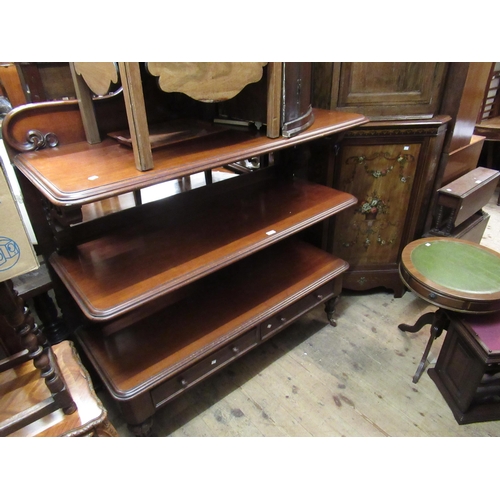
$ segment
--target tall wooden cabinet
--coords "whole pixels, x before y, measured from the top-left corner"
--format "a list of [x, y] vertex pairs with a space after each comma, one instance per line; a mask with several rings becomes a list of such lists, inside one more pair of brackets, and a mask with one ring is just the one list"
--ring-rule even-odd
[[[140, 434], [146, 433], [155, 411], [192, 386], [271, 337], [314, 306], [323, 303], [332, 322], [334, 300], [339, 296], [348, 263], [311, 243], [305, 230], [322, 224], [358, 202], [353, 195], [294, 175], [297, 147], [303, 148], [368, 122], [362, 114], [315, 109], [301, 103], [303, 120], [293, 112], [273, 112], [272, 96], [281, 95], [283, 80], [275, 75], [267, 83], [267, 117], [278, 117], [278, 133], [268, 134], [268, 127], [221, 125], [212, 102], [200, 110], [199, 102], [171, 99], [167, 110], [193, 112], [192, 116], [181, 117], [182, 130], [163, 129], [161, 136], [173, 134], [175, 139], [159, 148], [141, 135], [141, 119], [151, 133], [155, 124], [151, 120], [158, 107], [149, 101], [148, 80], [141, 80], [146, 107], [128, 129], [122, 104], [112, 114], [108, 109], [117, 98], [93, 99], [90, 108], [72, 101], [16, 109], [4, 122], [4, 136], [13, 155], [31, 214], [38, 214], [37, 235], [44, 246], [58, 293], [58, 300], [87, 359], [121, 409], [126, 421]], [[91, 207], [124, 197], [136, 192], [132, 206], [97, 217], [88, 217]], [[157, 185], [166, 192], [173, 182], [177, 193], [145, 204], [137, 193]], [[131, 133], [132, 147], [117, 138], [112, 128], [118, 125]], [[197, 189], [179, 189], [201, 174], [203, 182]], [[149, 151], [152, 161], [142, 170], [141, 154]], [[180, 139], [176, 134], [204, 130], [208, 132]], [[301, 124], [293, 133], [283, 120]], [[98, 133], [95, 143], [89, 133], [96, 124]], [[273, 63], [282, 75], [294, 74]], [[178, 123], [179, 115], [168, 118], [168, 124]], [[42, 224], [41, 206], [48, 222]], [[82, 122], [80, 111], [90, 112]], [[219, 181], [219, 174], [233, 174]], [[243, 168], [251, 158], [252, 168]], [[130, 100], [139, 103], [141, 95]]]
[[[404, 292], [398, 273], [400, 254], [406, 243], [423, 236], [432, 228], [437, 214], [438, 190], [445, 184], [476, 167], [483, 138], [471, 136], [480, 101], [480, 96], [487, 63], [401, 62], [367, 63], [359, 62], [325, 63], [313, 63], [313, 102], [316, 107], [363, 113], [371, 122], [344, 134], [336, 145], [335, 169], [330, 181], [332, 186], [353, 193], [358, 199], [357, 205], [339, 215], [329, 235], [329, 250], [349, 261], [350, 267], [344, 278], [344, 288], [356, 290], [366, 290], [382, 286], [393, 290], [396, 297]], [[486, 219], [472, 221], [469, 234], [476, 236]]]

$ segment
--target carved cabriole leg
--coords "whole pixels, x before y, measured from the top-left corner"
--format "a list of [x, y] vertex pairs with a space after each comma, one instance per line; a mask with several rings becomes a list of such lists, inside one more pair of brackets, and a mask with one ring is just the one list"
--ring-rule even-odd
[[435, 312], [426, 313], [420, 317], [418, 319], [414, 325], [401, 324], [397, 326], [401, 331], [414, 333], [419, 331], [423, 326], [432, 324], [435, 319]]
[[438, 338], [444, 330], [447, 330], [449, 323], [449, 319], [446, 313], [443, 309], [439, 308], [434, 312], [427, 313], [421, 316], [413, 326], [401, 324], [397, 327], [404, 332], [411, 332], [413, 333], [419, 331], [424, 325], [431, 324], [430, 332], [430, 336], [418, 367], [413, 378], [413, 383], [417, 383], [419, 380], [424, 370], [430, 350], [433, 344], [434, 340]]
[[76, 406], [70, 395], [60, 374], [59, 368], [45, 337], [36, 324], [30, 311], [24, 304], [23, 300], [14, 289], [11, 279], [0, 283], [0, 313], [4, 315], [6, 320], [19, 336], [22, 347], [28, 351], [28, 358], [33, 360], [34, 366], [38, 369], [54, 399], [66, 414], [71, 414], [76, 410]]

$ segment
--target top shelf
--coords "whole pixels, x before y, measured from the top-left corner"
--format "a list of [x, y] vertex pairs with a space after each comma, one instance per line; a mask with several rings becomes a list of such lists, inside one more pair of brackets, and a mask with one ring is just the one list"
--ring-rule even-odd
[[53, 204], [61, 206], [82, 205], [133, 191], [167, 181], [225, 165], [232, 162], [276, 151], [323, 137], [342, 132], [368, 122], [366, 118], [360, 114], [314, 109], [315, 122], [306, 130], [291, 138], [280, 137], [272, 139], [261, 133], [231, 129], [208, 138], [177, 144], [153, 151], [154, 169], [147, 171], [136, 170], [133, 151], [129, 147], [118, 144], [114, 139], [106, 139], [98, 144], [80, 142], [34, 152], [18, 154], [13, 161], [19, 169], [40, 191]]

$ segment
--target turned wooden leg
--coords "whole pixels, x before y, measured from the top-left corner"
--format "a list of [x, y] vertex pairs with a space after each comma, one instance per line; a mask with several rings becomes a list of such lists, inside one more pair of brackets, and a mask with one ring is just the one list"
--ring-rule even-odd
[[140, 424], [128, 424], [130, 431], [137, 437], [152, 437], [153, 417], [150, 417]]
[[444, 207], [441, 205], [440, 204], [438, 211], [438, 212], [436, 220], [435, 225], [434, 227], [438, 230], [439, 230], [442, 223], [443, 215], [444, 211]]
[[330, 324], [335, 327], [337, 323], [335, 319], [334, 320], [335, 308], [340, 298], [339, 296], [335, 296], [328, 300], [325, 304], [325, 309], [324, 309], [327, 316], [327, 318]]
[[63, 319], [58, 316], [58, 312], [53, 300], [47, 292], [45, 292], [32, 297], [34, 309], [40, 320], [44, 335], [52, 346], [70, 337]]
[[24, 305], [24, 301], [14, 289], [11, 279], [0, 283], [0, 313], [4, 315], [7, 322], [16, 332], [20, 339], [21, 346], [28, 351], [27, 357], [33, 360], [34, 366], [41, 372], [41, 376], [44, 380], [54, 399], [67, 415], [76, 411], [76, 406], [62, 378], [57, 362], [45, 337], [36, 324], [28, 308]]
[[456, 211], [457, 210], [453, 209], [452, 210], [446, 224], [445, 234], [447, 235], [451, 234], [452, 231], [454, 227], [454, 223]]

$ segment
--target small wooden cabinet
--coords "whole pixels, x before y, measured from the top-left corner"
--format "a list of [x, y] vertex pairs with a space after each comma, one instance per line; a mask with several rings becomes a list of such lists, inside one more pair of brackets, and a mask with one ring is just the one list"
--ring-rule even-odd
[[456, 420], [460, 424], [466, 424], [500, 419], [500, 390], [498, 381], [500, 377], [500, 350], [499, 333], [500, 316], [498, 312], [485, 315], [481, 314], [463, 315], [449, 312], [450, 324], [435, 366], [429, 370], [429, 375], [436, 384], [439, 390], [451, 409]]

